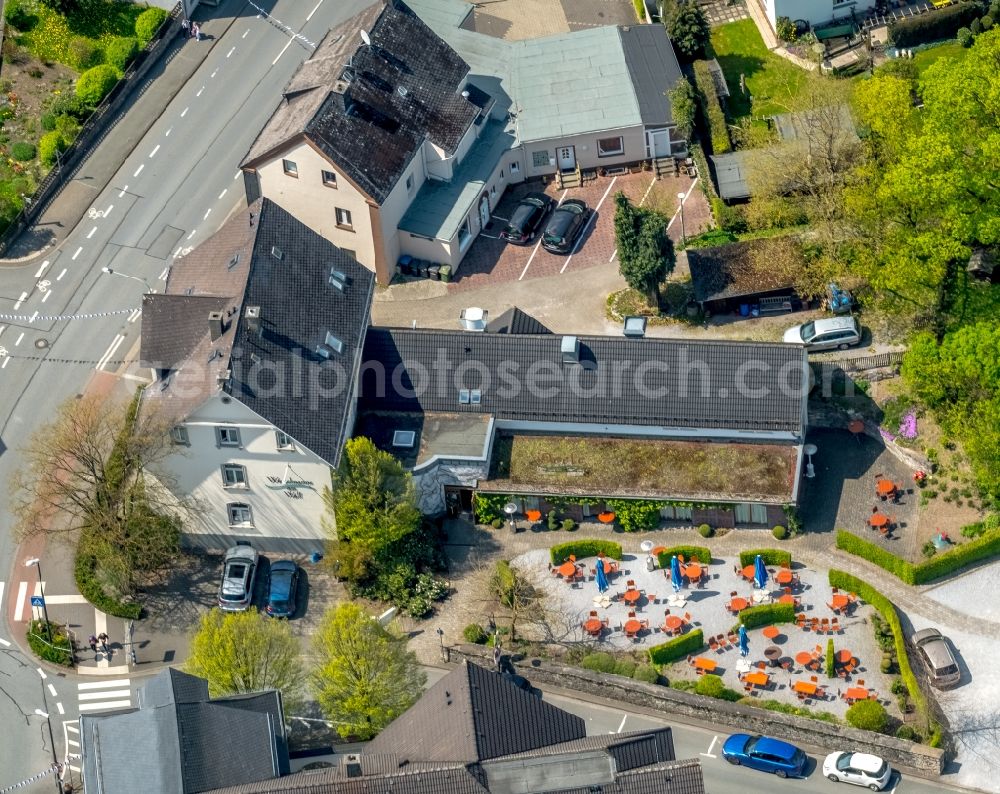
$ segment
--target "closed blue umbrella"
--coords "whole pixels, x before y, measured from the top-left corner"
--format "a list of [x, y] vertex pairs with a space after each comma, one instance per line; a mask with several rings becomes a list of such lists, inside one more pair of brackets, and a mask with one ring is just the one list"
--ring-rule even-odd
[[596, 565], [596, 581], [600, 593], [603, 593], [609, 589], [609, 584], [606, 576], [603, 559], [598, 558]]
[[759, 589], [763, 589], [768, 581], [768, 574], [763, 561], [760, 555], [757, 555], [755, 561], [755, 567], [754, 580], [755, 586]]
[[679, 560], [678, 560], [677, 556], [672, 556], [671, 561], [671, 583], [675, 592], [678, 592], [682, 584], [682, 579]]
[[749, 653], [749, 640], [744, 626], [740, 624], [738, 635], [739, 649], [742, 657], [746, 657]]

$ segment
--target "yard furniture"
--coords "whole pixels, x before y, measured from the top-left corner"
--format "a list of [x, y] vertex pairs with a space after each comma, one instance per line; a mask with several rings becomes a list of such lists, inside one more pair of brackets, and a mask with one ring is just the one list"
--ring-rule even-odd
[[614, 512], [607, 511], [609, 512], [603, 512], [598, 514], [598, 519], [601, 523], [608, 524], [613, 523], [616, 517]]
[[882, 501], [886, 501], [887, 499], [896, 495], [897, 487], [893, 481], [886, 479], [876, 479], [876, 494]]
[[842, 649], [836, 652], [836, 660], [839, 664], [843, 665], [847, 665], [853, 660], [853, 654], [850, 650]]
[[633, 618], [626, 621], [623, 628], [627, 637], [635, 638], [643, 627], [642, 623], [638, 619]]
[[854, 419], [849, 422], [847, 426], [848, 431], [855, 437], [859, 444], [861, 443], [860, 437], [864, 432], [864, 422], [858, 419]]
[[700, 583], [702, 575], [702, 567], [697, 563], [690, 563], [684, 567], [683, 574], [686, 576], [690, 583]]
[[793, 683], [792, 688], [799, 696], [799, 699], [816, 696], [819, 690], [819, 686], [814, 683], [800, 680]]
[[755, 687], [763, 688], [767, 686], [769, 682], [769, 676], [767, 673], [759, 671], [754, 671], [743, 676], [743, 681]]
[[887, 528], [889, 526], [890, 522], [889, 516], [875, 511], [868, 520], [870, 526], [875, 529]]
[[803, 667], [809, 667], [813, 665], [815, 661], [813, 654], [807, 651], [797, 653], [794, 660]]
[[772, 667], [778, 666], [779, 661], [781, 657], [781, 649], [776, 646], [769, 646], [764, 649], [764, 655]]
[[835, 617], [831, 620], [830, 627], [830, 633], [840, 633], [842, 628], [839, 623], [839, 618]]
[[641, 590], [636, 589], [627, 589], [623, 595], [623, 599], [628, 605], [633, 606], [637, 603], [642, 596]]
[[[798, 606], [798, 602], [794, 595], [786, 593], [779, 597], [778, 602], [782, 604], [789, 604], [794, 606]], [[797, 621], [797, 625], [801, 626], [802, 624]]]
[[845, 701], [849, 704], [852, 704], [857, 701], [869, 699], [871, 693], [870, 693], [868, 689], [861, 687], [851, 687], [846, 690], [842, 696]]
[[728, 610], [733, 613], [738, 613], [749, 606], [747, 599], [736, 597], [731, 599], [727, 606]]
[[592, 617], [583, 623], [583, 627], [586, 633], [591, 636], [600, 636], [602, 630], [604, 625], [602, 621], [596, 617]]
[[734, 647], [738, 645], [739, 639], [738, 641], [738, 636], [736, 633], [730, 632], [727, 637], [728, 643]]
[[696, 657], [693, 662], [696, 670], [699, 675], [714, 672], [717, 668], [717, 664], [713, 659], [702, 657]]
[[842, 594], [835, 594], [832, 597], [831, 603], [827, 605], [834, 613], [839, 613], [847, 607], [849, 603], [849, 597]]
[[681, 617], [673, 615], [667, 615], [662, 629], [666, 632], [673, 635], [680, 634], [684, 623], [683, 619]]
[[536, 509], [530, 509], [525, 511], [525, 515], [528, 521], [532, 522], [536, 522], [540, 520], [542, 515], [541, 511]]
[[795, 577], [791, 570], [783, 568], [775, 574], [774, 580], [777, 584], [784, 585], [789, 585], [795, 581]]
[[719, 634], [716, 638], [719, 649], [723, 651], [727, 650], [730, 644], [731, 644], [724, 634]]
[[743, 579], [750, 581], [754, 579], [755, 568], [755, 564], [751, 564], [744, 567], [741, 571], [741, 575]]
[[709, 636], [708, 643], [710, 650], [718, 652], [719, 648], [718, 643], [714, 636]]
[[577, 572], [577, 567], [575, 562], [571, 560], [568, 560], [561, 565], [556, 569], [560, 575], [566, 579], [570, 579], [574, 578]]
[[762, 631], [764, 637], [773, 641], [780, 633], [780, 629], [774, 625], [770, 625], [765, 627]]
[[751, 595], [751, 601], [755, 604], [770, 603], [772, 599], [771, 593], [769, 591], [760, 589], [755, 589]]

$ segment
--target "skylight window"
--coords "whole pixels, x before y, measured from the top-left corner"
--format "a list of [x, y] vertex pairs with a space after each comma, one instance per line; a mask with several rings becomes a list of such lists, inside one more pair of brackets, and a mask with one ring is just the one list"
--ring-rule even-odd
[[272, 256], [279, 260], [283, 260], [283, 250], [276, 246], [272, 246], [271, 251]]
[[330, 348], [335, 352], [339, 354], [343, 352], [344, 348], [344, 342], [330, 332], [326, 332], [325, 345]]
[[471, 404], [476, 405], [480, 404], [482, 399], [482, 393], [480, 389], [475, 389], [470, 391], [470, 400]]
[[469, 404], [471, 397], [469, 389], [461, 389], [459, 393], [459, 404]]
[[228, 262], [228, 269], [232, 269], [239, 263], [241, 255], [239, 252], [236, 252]]

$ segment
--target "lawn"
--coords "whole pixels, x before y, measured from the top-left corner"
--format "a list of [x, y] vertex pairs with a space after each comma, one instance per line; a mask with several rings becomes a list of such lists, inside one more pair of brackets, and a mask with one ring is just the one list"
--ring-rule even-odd
[[[797, 109], [796, 99], [809, 79], [815, 79], [813, 75], [768, 51], [752, 19], [746, 19], [712, 28], [711, 40], [715, 55], [725, 75], [731, 95], [727, 102], [731, 121], [750, 115], [757, 117], [768, 116]], [[745, 75], [747, 90], [753, 98], [753, 106], [748, 98], [740, 94], [740, 74]]]
[[789, 499], [795, 466], [795, 449], [789, 446], [746, 444], [716, 444], [631, 438], [503, 435], [495, 439], [489, 490], [521, 489], [595, 496], [649, 496], [706, 499], [721, 495], [747, 498]]
[[949, 41], [915, 53], [913, 59], [920, 75], [933, 63], [943, 58], [948, 58], [957, 61], [963, 60], [970, 50], [964, 47], [956, 41]]
[[75, 37], [85, 38], [98, 45], [106, 45], [113, 37], [130, 37], [135, 35], [135, 20], [146, 9], [145, 5], [115, 0], [80, 0], [77, 10], [69, 17], [63, 16], [42, 3], [38, 3], [34, 15], [36, 21], [32, 28], [17, 35], [17, 43], [44, 62], [55, 62], [71, 65], [69, 50], [70, 41]]

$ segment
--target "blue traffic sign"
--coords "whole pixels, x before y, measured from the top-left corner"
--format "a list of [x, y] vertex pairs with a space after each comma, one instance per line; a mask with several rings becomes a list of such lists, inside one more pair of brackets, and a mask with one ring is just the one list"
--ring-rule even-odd
[[37, 595], [33, 595], [30, 600], [31, 606], [34, 607], [44, 607], [45, 605], [43, 596]]

